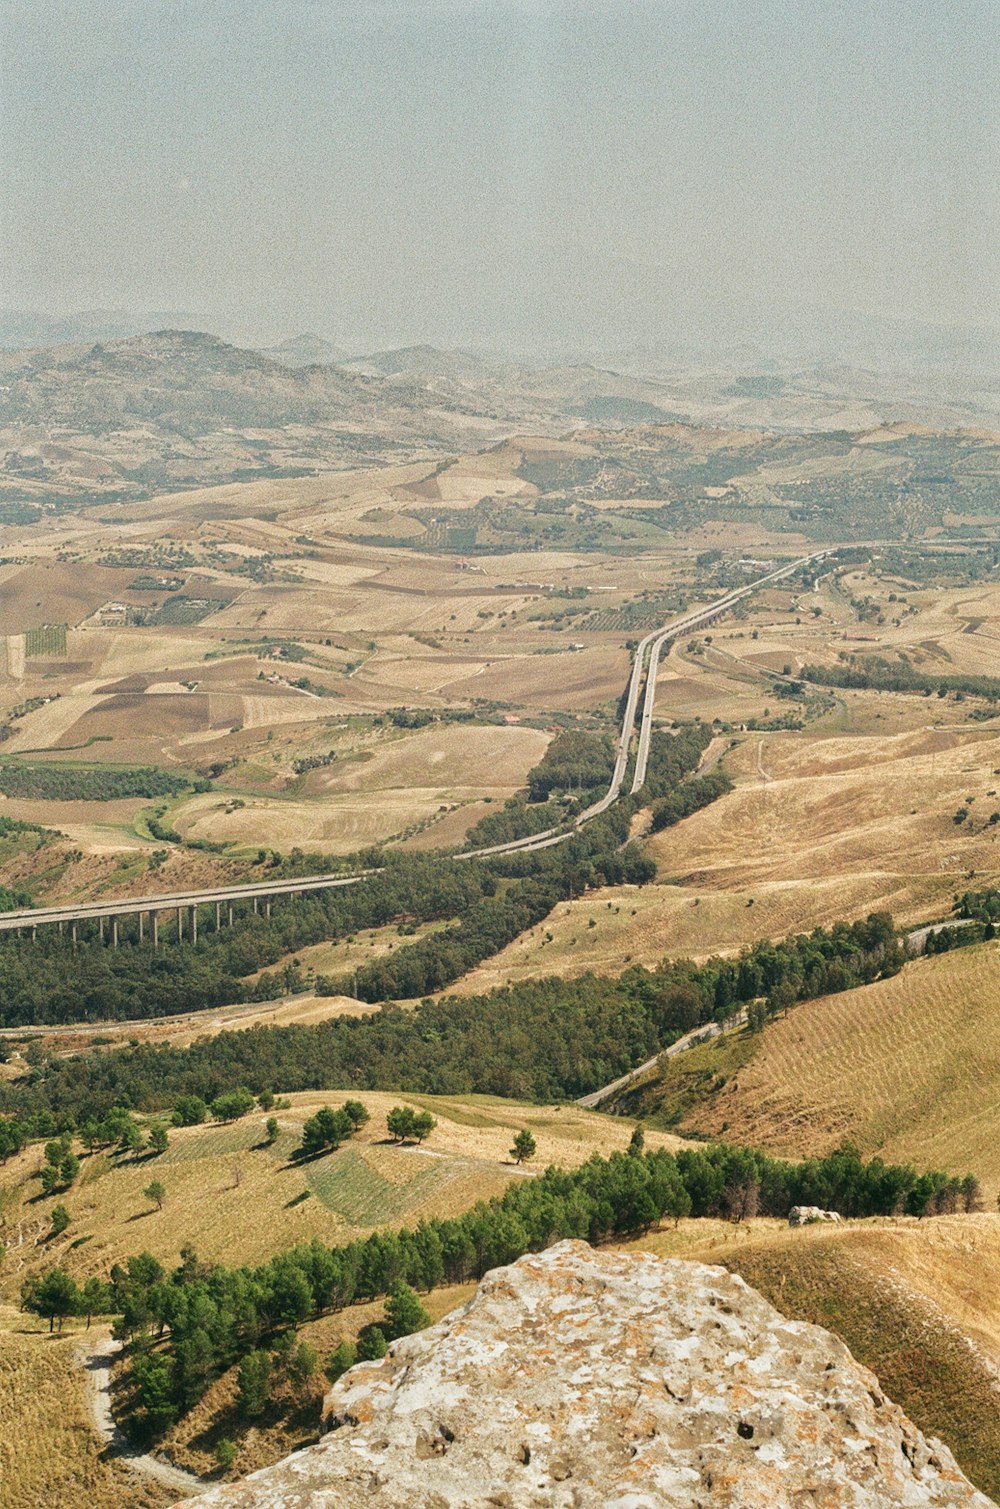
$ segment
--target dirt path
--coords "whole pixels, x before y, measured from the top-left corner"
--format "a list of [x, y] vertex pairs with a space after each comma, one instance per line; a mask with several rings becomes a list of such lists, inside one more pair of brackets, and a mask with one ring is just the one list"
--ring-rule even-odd
[[595, 1109], [611, 1094], [627, 1087], [645, 1073], [654, 1068], [659, 1060], [665, 1057], [671, 1057], [728, 1032], [736, 1030], [746, 1023], [746, 1012], [742, 1010], [724, 1022], [710, 1022], [693, 1029], [645, 1062], [597, 1090], [577, 1099], [576, 1104], [586, 1109]]
[[756, 769], [761, 778], [765, 783], [770, 782], [773, 778], [763, 766], [762, 759], [765, 740], [761, 739], [758, 744], [756, 759]]
[[120, 1348], [120, 1343], [106, 1336], [87, 1347], [80, 1355], [81, 1364], [87, 1373], [93, 1422], [98, 1435], [106, 1444], [109, 1454], [121, 1460], [133, 1470], [145, 1474], [179, 1495], [189, 1496], [206, 1491], [210, 1483], [193, 1474], [172, 1466], [147, 1453], [140, 1452], [132, 1446], [114, 1421], [111, 1405], [111, 1373], [113, 1361]]

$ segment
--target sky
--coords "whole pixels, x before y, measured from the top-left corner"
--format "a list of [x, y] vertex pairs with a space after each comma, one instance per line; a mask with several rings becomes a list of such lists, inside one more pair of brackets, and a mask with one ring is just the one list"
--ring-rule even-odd
[[0, 0], [0, 307], [64, 314], [87, 309], [193, 311], [200, 322], [262, 341], [309, 330], [356, 350], [423, 342], [520, 351], [624, 347], [640, 341], [752, 340], [769, 331], [952, 327], [982, 332], [1000, 325], [1000, 8], [995, 0], [481, 0]]

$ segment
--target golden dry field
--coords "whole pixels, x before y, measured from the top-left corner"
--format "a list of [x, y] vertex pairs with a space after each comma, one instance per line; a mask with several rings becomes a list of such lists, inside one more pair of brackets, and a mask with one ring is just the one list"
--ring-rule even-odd
[[[458, 989], [472, 994], [507, 980], [545, 974], [614, 971], [632, 961], [652, 965], [665, 955], [702, 957], [736, 951], [758, 938], [781, 936], [888, 908], [903, 926], [948, 915], [955, 893], [992, 884], [1000, 874], [999, 827], [988, 820], [1000, 806], [1000, 732], [990, 723], [969, 728], [917, 729], [881, 737], [786, 732], [748, 735], [723, 760], [735, 788], [710, 806], [647, 840], [658, 867], [657, 881], [647, 887], [598, 890], [556, 908], [549, 918], [464, 978]], [[969, 819], [956, 828], [953, 814], [972, 796]]]
[[[174, 1264], [183, 1245], [193, 1245], [204, 1260], [254, 1262], [315, 1235], [330, 1243], [344, 1242], [378, 1227], [415, 1223], [423, 1216], [456, 1214], [551, 1163], [574, 1167], [592, 1154], [627, 1147], [633, 1123], [567, 1106], [530, 1106], [483, 1097], [444, 1098], [365, 1092], [360, 1095], [372, 1118], [358, 1136], [335, 1152], [303, 1164], [291, 1161], [305, 1119], [325, 1104], [340, 1105], [345, 1095], [327, 1092], [292, 1095], [290, 1109], [275, 1111], [282, 1131], [273, 1147], [263, 1145], [265, 1116], [258, 1112], [234, 1123], [171, 1130], [168, 1151], [157, 1157], [82, 1153], [80, 1178], [69, 1191], [52, 1197], [42, 1196], [36, 1179], [44, 1158], [38, 1143], [0, 1166], [0, 1237], [8, 1246], [0, 1281], [8, 1297], [14, 1297], [25, 1274], [62, 1262], [77, 1278], [106, 1273], [112, 1264], [143, 1248]], [[392, 1144], [387, 1138], [385, 1116], [397, 1103], [428, 1108], [439, 1124], [424, 1146]], [[508, 1155], [515, 1131], [530, 1128], [539, 1149], [531, 1166], [518, 1170]], [[63, 1237], [48, 1239], [51, 1211], [58, 1200], [67, 1205], [73, 1221]], [[153, 1178], [162, 1182], [167, 1192], [161, 1211], [141, 1193]], [[666, 1133], [650, 1133], [651, 1144], [676, 1147], [678, 1139]]]
[[84, 1503], [100, 1509], [161, 1509], [175, 1500], [176, 1493], [132, 1472], [127, 1466], [103, 1455], [103, 1445], [91, 1425], [86, 1376], [79, 1356], [89, 1339], [81, 1324], [70, 1323], [63, 1335], [50, 1336], [45, 1324], [6, 1305], [0, 1310], [0, 1499], [5, 1509], [79, 1509]]
[[[912, 961], [894, 979], [800, 1004], [785, 1016], [770, 1023], [755, 1044], [748, 1062], [684, 1121], [686, 1129], [717, 1134], [791, 1156], [828, 1152], [847, 1136], [865, 1153], [978, 1176], [991, 1205], [1000, 1190], [1000, 1110], [996, 1094], [1000, 1076], [1000, 1021], [996, 1008], [1000, 979], [1000, 948], [993, 942]], [[708, 1067], [720, 1049], [698, 1049]]]

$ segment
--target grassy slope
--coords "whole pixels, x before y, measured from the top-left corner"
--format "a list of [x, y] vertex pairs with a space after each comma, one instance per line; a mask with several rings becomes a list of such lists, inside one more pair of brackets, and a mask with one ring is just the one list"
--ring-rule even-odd
[[638, 1095], [625, 1099], [626, 1108], [668, 1117], [680, 1109], [684, 1129], [719, 1135], [791, 1156], [826, 1152], [848, 1135], [867, 1154], [978, 1175], [991, 1202], [997, 1192], [996, 1142], [1000, 1131], [1000, 1021], [994, 1008], [1000, 979], [1000, 946], [988, 944], [912, 962], [894, 979], [796, 1006], [787, 1016], [770, 1024], [756, 1043], [702, 1048], [678, 1057]]
[[170, 1491], [135, 1475], [128, 1468], [103, 1458], [99, 1441], [90, 1428], [84, 1376], [75, 1359], [82, 1340], [78, 1332], [52, 1337], [30, 1318], [10, 1309], [1, 1309], [0, 1320], [0, 1499], [5, 1509], [79, 1509], [85, 1505], [108, 1509], [160, 1509], [175, 1497]]
[[[24, 1274], [62, 1262], [77, 1278], [106, 1273], [113, 1263], [146, 1248], [168, 1263], [176, 1263], [181, 1246], [192, 1244], [204, 1260], [256, 1262], [314, 1235], [333, 1245], [379, 1227], [414, 1223], [423, 1216], [455, 1214], [503, 1190], [512, 1178], [531, 1176], [510, 1163], [509, 1151], [516, 1129], [530, 1127], [539, 1146], [534, 1166], [579, 1164], [593, 1152], [626, 1147], [632, 1124], [570, 1107], [531, 1107], [478, 1096], [460, 1100], [364, 1093], [372, 1121], [351, 1144], [303, 1166], [289, 1163], [306, 1117], [325, 1104], [340, 1105], [343, 1094], [295, 1094], [290, 1110], [276, 1112], [282, 1131], [273, 1148], [262, 1146], [264, 1114], [259, 1112], [231, 1125], [184, 1128], [172, 1132], [169, 1149], [161, 1157], [119, 1158], [103, 1152], [83, 1156], [80, 1179], [69, 1191], [44, 1199], [36, 1179], [44, 1157], [39, 1143], [0, 1167], [0, 1236], [9, 1246], [1, 1282], [8, 1297], [15, 1298]], [[439, 1121], [425, 1148], [392, 1146], [386, 1140], [386, 1110], [399, 1103], [426, 1105]], [[52, 1207], [58, 1200], [67, 1205], [73, 1221], [63, 1237], [48, 1238]], [[155, 1178], [168, 1192], [160, 1211], [141, 1192]], [[673, 1142], [666, 1134], [651, 1141]]]

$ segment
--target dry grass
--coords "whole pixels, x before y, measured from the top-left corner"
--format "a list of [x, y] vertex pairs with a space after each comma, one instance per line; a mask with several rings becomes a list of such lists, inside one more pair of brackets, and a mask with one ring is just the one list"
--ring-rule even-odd
[[[184, 1128], [172, 1132], [169, 1150], [158, 1158], [123, 1159], [102, 1153], [84, 1156], [80, 1180], [67, 1194], [41, 1199], [36, 1176], [43, 1158], [38, 1144], [0, 1168], [0, 1218], [9, 1248], [3, 1275], [4, 1290], [14, 1295], [25, 1273], [63, 1262], [78, 1277], [107, 1272], [113, 1263], [145, 1248], [171, 1264], [188, 1243], [206, 1260], [260, 1262], [279, 1249], [316, 1236], [332, 1244], [346, 1241], [375, 1228], [415, 1222], [423, 1216], [456, 1214], [503, 1190], [512, 1178], [531, 1177], [510, 1162], [509, 1151], [515, 1130], [530, 1127], [539, 1146], [533, 1168], [553, 1163], [573, 1167], [596, 1152], [626, 1148], [633, 1124], [571, 1107], [534, 1107], [482, 1097], [451, 1099], [363, 1093], [372, 1120], [359, 1137], [336, 1152], [302, 1166], [290, 1163], [304, 1120], [322, 1105], [342, 1103], [343, 1093], [294, 1094], [291, 1109], [276, 1112], [282, 1131], [273, 1148], [262, 1146], [264, 1114], [257, 1113], [231, 1125]], [[395, 1103], [428, 1106], [439, 1123], [425, 1147], [397, 1146], [386, 1142], [385, 1115]], [[52, 1206], [58, 1198], [69, 1207], [73, 1223], [64, 1237], [47, 1240]], [[157, 1211], [141, 1192], [154, 1177], [167, 1187], [164, 1209]], [[651, 1133], [655, 1145], [677, 1146], [677, 1138]]]
[[986, 944], [912, 962], [895, 979], [802, 1004], [767, 1027], [751, 1060], [711, 1102], [690, 1118], [691, 1127], [717, 1133], [726, 1122], [730, 1138], [791, 1155], [826, 1152], [847, 1135], [867, 1153], [979, 1176], [990, 1201], [998, 1192], [997, 1144], [1000, 1139], [1000, 1022], [995, 1009], [1000, 973], [1000, 948]]
[[[542, 757], [550, 736], [537, 730], [515, 726], [437, 725], [365, 748], [365, 761], [344, 760], [308, 776], [305, 797], [246, 796], [245, 805], [231, 811], [228, 798], [215, 792], [196, 796], [180, 805], [173, 814], [174, 825], [183, 836], [253, 845], [264, 831], [282, 849], [296, 845], [346, 853], [398, 835], [414, 825], [435, 822], [444, 810], [489, 794], [496, 803], [504, 801], [523, 785], [528, 770]], [[461, 835], [476, 817], [471, 809], [464, 824], [455, 819]]]
[[130, 1469], [103, 1456], [102, 1445], [90, 1425], [85, 1375], [77, 1360], [83, 1336], [79, 1328], [51, 1337], [44, 1326], [12, 1309], [0, 1308], [0, 1501], [6, 1509], [83, 1509], [163, 1509], [176, 1495], [134, 1474]]
[[[666, 954], [699, 957], [733, 952], [763, 936], [777, 937], [888, 908], [903, 926], [947, 915], [956, 892], [1000, 878], [999, 825], [991, 828], [987, 818], [1000, 807], [1000, 738], [992, 729], [917, 730], [880, 738], [797, 733], [750, 735], [726, 757], [725, 766], [737, 784], [732, 792], [686, 820], [648, 839], [648, 849], [659, 865], [657, 883], [641, 889], [599, 890], [566, 905], [465, 978], [457, 988], [468, 994], [539, 974], [579, 974], [591, 969], [616, 973], [628, 962], [655, 963]], [[974, 799], [969, 820], [959, 829], [951, 819], [970, 794]]]

